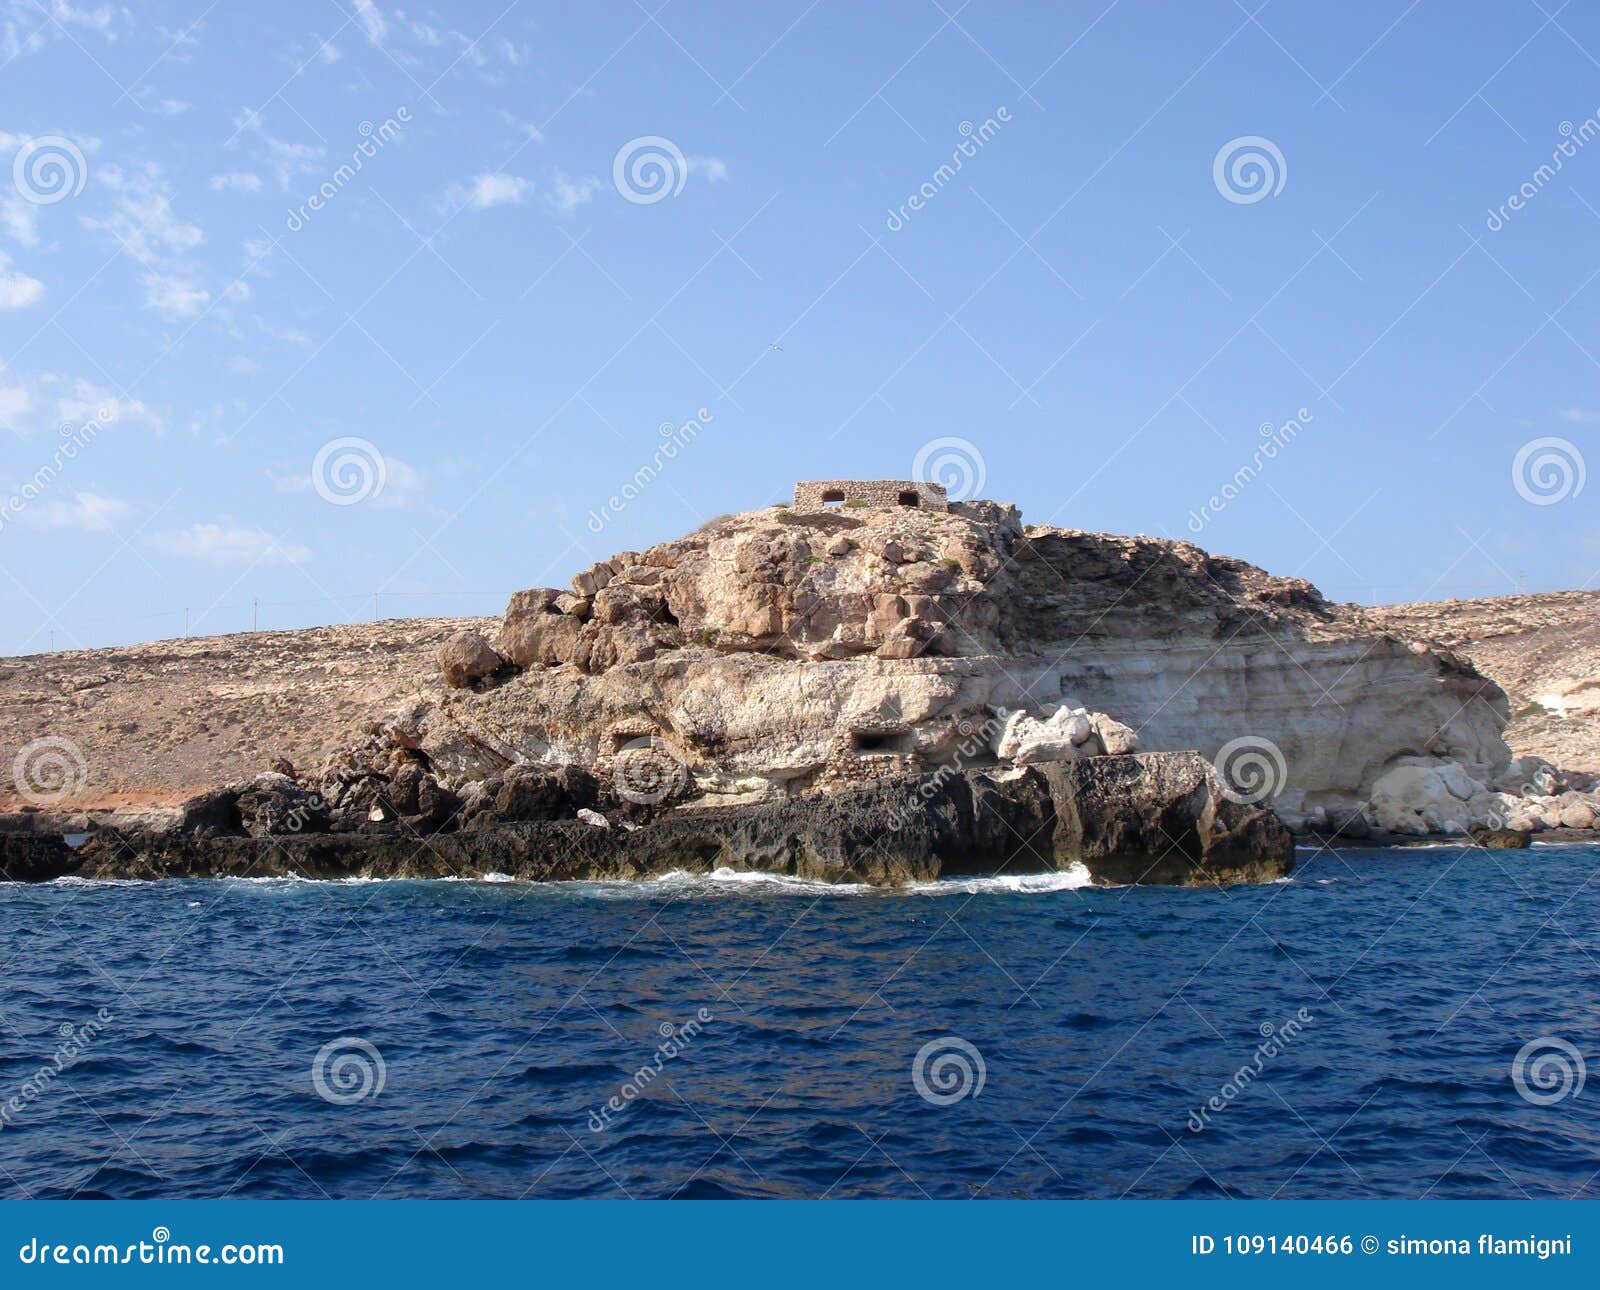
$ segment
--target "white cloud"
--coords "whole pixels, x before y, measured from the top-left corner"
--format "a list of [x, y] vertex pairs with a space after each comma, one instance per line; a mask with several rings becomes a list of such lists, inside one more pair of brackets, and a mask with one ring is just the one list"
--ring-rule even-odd
[[259, 365], [252, 359], [245, 355], [233, 355], [227, 359], [225, 365], [227, 370], [232, 374], [246, 376], [254, 374], [260, 370]]
[[284, 542], [263, 528], [209, 523], [195, 523], [186, 529], [152, 534], [147, 539], [149, 545], [168, 554], [217, 565], [300, 564], [310, 559], [311, 551], [303, 545]]
[[34, 397], [28, 389], [20, 386], [0, 387], [0, 427], [15, 433], [23, 433], [22, 419], [36, 407]]
[[387, 23], [382, 13], [371, 0], [352, 0], [352, 4], [357, 20], [368, 38], [374, 44], [381, 45], [387, 33]]
[[0, 224], [13, 239], [25, 246], [37, 245], [38, 208], [17, 196], [0, 199]]
[[0, 252], [0, 310], [25, 308], [38, 302], [44, 295], [44, 287], [41, 282], [20, 271], [10, 270], [10, 259], [4, 252]]
[[54, 529], [73, 529], [90, 532], [109, 532], [120, 521], [133, 514], [135, 509], [131, 504], [116, 498], [88, 492], [75, 492], [71, 502], [55, 499], [34, 503], [19, 515], [22, 520], [38, 527]]
[[235, 171], [212, 176], [209, 182], [210, 190], [217, 192], [227, 191], [258, 192], [261, 187], [260, 177], [252, 172]]
[[96, 420], [102, 428], [119, 423], [142, 426], [159, 434], [165, 430], [160, 416], [142, 401], [118, 395], [81, 379], [69, 383], [61, 376], [50, 371], [23, 377], [13, 373], [12, 384], [0, 387], [0, 428], [24, 435], [39, 427], [48, 408], [54, 408], [53, 428], [76, 428]]
[[1558, 415], [1568, 421], [1580, 424], [1600, 424], [1600, 412], [1592, 411], [1577, 407], [1558, 408]]
[[69, 394], [60, 395], [56, 404], [59, 424], [76, 426], [94, 418], [107, 426], [122, 422], [141, 424], [158, 433], [164, 428], [160, 417], [140, 400], [125, 398], [102, 389], [87, 381], [76, 380]]
[[157, 167], [147, 166], [130, 174], [115, 166], [106, 166], [97, 173], [97, 180], [117, 195], [111, 214], [106, 218], [82, 217], [84, 226], [106, 233], [141, 264], [150, 265], [193, 249], [204, 240], [203, 230], [197, 225], [179, 218], [172, 208], [172, 189], [162, 177]]
[[178, 319], [192, 317], [202, 311], [210, 300], [210, 292], [181, 276], [156, 272], [141, 275], [140, 282], [145, 290], [145, 308], [150, 309], [169, 319]]
[[505, 204], [516, 204], [523, 201], [531, 185], [529, 180], [503, 173], [486, 173], [478, 175], [464, 195], [465, 204], [475, 209], [484, 209]]
[[688, 174], [698, 174], [703, 176], [710, 182], [722, 182], [728, 178], [728, 167], [722, 159], [714, 157], [690, 157], [685, 160]]
[[558, 169], [552, 173], [551, 190], [546, 199], [555, 209], [564, 214], [569, 213], [578, 206], [589, 202], [603, 185], [598, 178], [586, 177], [573, 181]]
[[271, 169], [281, 189], [288, 190], [296, 175], [316, 173], [321, 167], [325, 152], [322, 147], [279, 139], [267, 131], [260, 113], [248, 108], [234, 122], [236, 136], [248, 131], [256, 135], [265, 146], [266, 154], [261, 161]]

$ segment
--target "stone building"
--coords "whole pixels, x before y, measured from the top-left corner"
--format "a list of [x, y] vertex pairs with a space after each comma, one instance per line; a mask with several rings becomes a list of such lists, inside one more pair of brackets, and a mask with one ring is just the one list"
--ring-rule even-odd
[[801, 512], [816, 512], [843, 506], [868, 506], [876, 508], [909, 507], [943, 512], [949, 509], [945, 487], [928, 482], [897, 480], [829, 480], [796, 483], [794, 509]]

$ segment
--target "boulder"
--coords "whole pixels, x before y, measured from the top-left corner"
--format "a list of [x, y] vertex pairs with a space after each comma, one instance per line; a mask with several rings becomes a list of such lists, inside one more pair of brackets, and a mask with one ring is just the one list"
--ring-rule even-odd
[[465, 630], [450, 637], [440, 645], [438, 657], [439, 665], [446, 685], [452, 688], [467, 688], [501, 670], [507, 662], [477, 630]]
[[1381, 775], [1371, 789], [1365, 811], [1369, 823], [1379, 830], [1401, 834], [1464, 834], [1469, 826], [1489, 823], [1503, 815], [1503, 798], [1469, 775], [1463, 766], [1451, 761], [1407, 758]]
[[465, 801], [460, 813], [461, 827], [482, 827], [515, 822], [546, 821], [576, 818], [578, 810], [602, 805], [599, 783], [590, 772], [570, 765], [553, 766], [515, 765], [484, 781], [481, 790]]
[[329, 821], [328, 807], [320, 796], [288, 776], [269, 772], [237, 787], [237, 808], [241, 829], [249, 836], [258, 837], [326, 831]]
[[1008, 714], [995, 743], [995, 753], [1000, 760], [1019, 765], [1029, 765], [1044, 762], [1070, 760], [1089, 755], [1099, 750], [1088, 746], [1095, 733], [1093, 724], [1086, 710], [1062, 707], [1043, 720], [1021, 711]]
[[1470, 828], [1467, 835], [1473, 844], [1488, 849], [1520, 849], [1528, 847], [1531, 843], [1531, 835], [1529, 831], [1513, 828], [1500, 828], [1485, 826]]
[[1125, 755], [1139, 750], [1139, 737], [1131, 727], [1101, 712], [1095, 712], [1091, 716], [1094, 732], [1098, 737], [1104, 752], [1110, 755]]
[[503, 624], [498, 644], [499, 653], [520, 669], [539, 666], [554, 667], [572, 661], [579, 644], [583, 624], [579, 619], [550, 610], [512, 614], [509, 610]]
[[1226, 796], [1212, 766], [1196, 752], [1156, 752], [1049, 763], [1036, 768], [1048, 785], [1056, 819], [1054, 841], [1057, 861], [1080, 860], [1098, 880], [1113, 883], [1170, 883], [1194, 885], [1271, 881], [1288, 873], [1293, 865], [1293, 836], [1269, 809], [1237, 802]]

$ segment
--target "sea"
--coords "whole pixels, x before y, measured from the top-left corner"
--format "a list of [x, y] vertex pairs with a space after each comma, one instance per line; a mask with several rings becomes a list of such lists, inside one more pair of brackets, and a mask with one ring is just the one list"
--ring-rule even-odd
[[719, 873], [632, 883], [191, 881], [0, 884], [0, 1195], [13, 1198], [565, 1198], [1600, 1197], [1600, 864], [1600, 847], [1538, 844], [1524, 852], [1456, 848], [1301, 850], [1294, 875], [1273, 885], [1199, 889], [1091, 887], [1086, 873], [950, 881], [891, 891]]

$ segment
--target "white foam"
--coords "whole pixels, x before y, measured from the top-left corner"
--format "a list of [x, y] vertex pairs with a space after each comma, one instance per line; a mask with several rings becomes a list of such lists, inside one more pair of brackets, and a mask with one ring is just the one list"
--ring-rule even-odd
[[1075, 861], [1067, 870], [1049, 873], [978, 877], [967, 879], [945, 879], [929, 883], [913, 884], [908, 890], [923, 895], [1006, 893], [1036, 894], [1081, 889], [1092, 885], [1092, 878], [1087, 866]]
[[105, 887], [138, 886], [143, 884], [148, 880], [107, 878], [101, 879], [93, 879], [72, 875], [64, 875], [51, 880], [44, 885], [50, 886], [92, 888]]
[[849, 894], [875, 891], [871, 884], [849, 883], [833, 883], [780, 874], [735, 870], [723, 867], [706, 874], [695, 874], [680, 870], [670, 871], [651, 880], [651, 885], [690, 889], [715, 890], [720, 887], [745, 887], [826, 894]]

